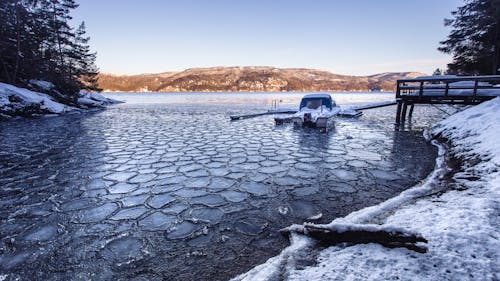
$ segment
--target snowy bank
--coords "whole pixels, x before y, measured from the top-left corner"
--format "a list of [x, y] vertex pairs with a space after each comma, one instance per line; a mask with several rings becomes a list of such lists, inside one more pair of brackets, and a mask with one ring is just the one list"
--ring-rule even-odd
[[[106, 98], [99, 94], [82, 91], [74, 104], [68, 105], [57, 101], [50, 95], [39, 92], [17, 87], [9, 84], [0, 83], [0, 119], [7, 119], [18, 116], [31, 116], [49, 114], [61, 114], [72, 111], [77, 111], [89, 108], [104, 107], [111, 104], [117, 103], [117, 101]], [[43, 81], [30, 81], [31, 85], [35, 88], [41, 91], [50, 91], [54, 87], [51, 83]]]
[[[500, 129], [500, 97], [458, 113], [437, 124], [432, 131], [432, 137], [441, 141], [436, 143], [440, 149], [435, 170], [423, 183], [403, 192], [398, 196], [376, 206], [366, 208], [334, 221], [327, 225], [316, 225], [323, 228], [343, 231], [355, 229], [392, 229], [417, 233], [426, 238], [427, 253], [420, 253], [404, 248], [388, 248], [375, 243], [363, 244], [344, 243], [324, 248], [317, 247], [314, 240], [299, 232], [306, 233], [304, 224], [291, 226], [288, 230], [292, 232], [291, 245], [278, 256], [233, 279], [235, 280], [386, 280], [390, 279], [409, 280], [500, 280], [500, 244], [499, 240], [500, 218], [500, 147], [498, 140]], [[451, 158], [460, 163], [460, 167], [452, 171], [444, 164]], [[302, 262], [309, 259], [307, 263]]]

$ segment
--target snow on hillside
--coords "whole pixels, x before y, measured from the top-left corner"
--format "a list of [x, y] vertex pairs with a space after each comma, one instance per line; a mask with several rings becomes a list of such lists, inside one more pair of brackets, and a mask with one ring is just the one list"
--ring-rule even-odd
[[[75, 111], [91, 107], [101, 107], [118, 102], [111, 99], [106, 98], [100, 94], [81, 91], [76, 106], [71, 106], [60, 103], [56, 101], [50, 96], [46, 94], [29, 90], [24, 88], [20, 88], [9, 84], [0, 83], [0, 118], [6, 118], [6, 119], [17, 116], [26, 116], [46, 114], [60, 114], [71, 111]], [[53, 86], [51, 83], [43, 81], [30, 81], [31, 84], [43, 90], [50, 90]]]
[[[292, 232], [291, 245], [278, 256], [244, 274], [237, 276], [234, 280], [400, 280], [500, 280], [500, 270], [500, 147], [498, 140], [500, 129], [500, 97], [465, 110], [450, 117], [436, 125], [432, 132], [433, 137], [447, 140], [451, 144], [447, 154], [443, 144], [436, 144], [441, 148], [435, 171], [422, 183], [379, 205], [366, 208], [322, 226], [333, 229], [337, 226], [372, 227], [374, 223], [386, 228], [404, 229], [410, 232], [419, 233], [428, 240], [426, 253], [419, 253], [403, 248], [386, 248], [378, 244], [338, 245], [320, 250], [311, 238]], [[444, 174], [450, 170], [444, 164], [444, 159], [451, 154], [462, 161], [462, 165], [449, 182], [443, 179]], [[303, 228], [303, 226], [295, 225], [290, 230]], [[305, 266], [303, 260], [312, 259], [313, 265], [309, 261]]]

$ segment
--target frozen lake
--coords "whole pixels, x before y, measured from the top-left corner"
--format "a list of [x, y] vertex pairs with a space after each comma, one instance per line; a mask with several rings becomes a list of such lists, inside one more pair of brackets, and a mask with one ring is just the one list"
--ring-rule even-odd
[[[288, 125], [276, 127], [270, 115], [230, 123], [229, 115], [267, 111], [273, 99], [282, 100], [281, 107], [296, 107], [303, 94], [268, 93], [164, 94], [112, 93], [105, 96], [128, 101], [103, 111], [46, 118], [13, 120], [0, 124], [0, 279], [79, 280], [226, 280], [276, 255], [287, 245], [288, 239], [277, 232], [280, 228], [305, 221], [324, 222], [387, 199], [420, 181], [433, 169], [436, 150], [422, 138], [422, 129], [442, 117], [441, 112], [430, 106], [416, 107], [411, 130], [394, 131], [395, 107], [368, 110], [362, 117], [355, 119], [339, 118], [327, 133], [293, 128]], [[332, 95], [339, 105], [393, 100], [393, 94], [355, 94], [340, 93]]]

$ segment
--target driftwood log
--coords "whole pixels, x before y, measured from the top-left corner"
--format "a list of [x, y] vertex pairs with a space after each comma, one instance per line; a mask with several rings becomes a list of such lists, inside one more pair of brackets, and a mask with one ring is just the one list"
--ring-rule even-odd
[[402, 247], [421, 253], [426, 253], [428, 249], [424, 246], [416, 243], [427, 243], [426, 239], [418, 234], [396, 230], [390, 228], [376, 227], [378, 228], [369, 227], [363, 228], [361, 224], [351, 229], [347, 229], [343, 228], [337, 229], [334, 227], [324, 227], [313, 225], [305, 225], [299, 228], [284, 229], [282, 232], [297, 232], [311, 237], [328, 246], [344, 243], [361, 244], [376, 243], [389, 248], [398, 248]]

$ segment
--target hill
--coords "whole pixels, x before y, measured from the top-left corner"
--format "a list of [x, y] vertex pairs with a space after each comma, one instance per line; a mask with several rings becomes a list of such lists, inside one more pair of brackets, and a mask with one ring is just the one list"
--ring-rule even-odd
[[398, 72], [384, 73], [368, 76], [351, 76], [336, 74], [326, 71], [310, 69], [294, 68], [252, 67], [214, 67], [210, 68], [193, 68], [178, 72], [169, 72], [154, 74], [124, 75], [116, 75], [103, 73], [99, 75], [99, 86], [106, 91], [131, 91], [136, 92], [147, 91], [170, 92], [237, 92], [241, 91], [260, 92], [265, 91], [269, 92], [290, 91], [306, 92], [317, 91], [368, 91], [375, 90], [390, 91], [394, 90], [397, 79], [418, 77], [426, 74], [413, 72]]

